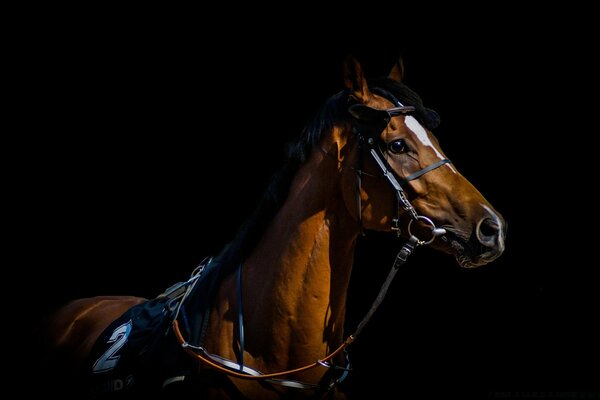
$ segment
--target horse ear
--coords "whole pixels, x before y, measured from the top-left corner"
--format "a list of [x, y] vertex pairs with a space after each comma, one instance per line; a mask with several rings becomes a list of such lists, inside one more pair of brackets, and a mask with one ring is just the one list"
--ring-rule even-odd
[[402, 58], [400, 57], [396, 63], [394, 65], [391, 70], [388, 77], [398, 82], [402, 82], [404, 74], [404, 66]]
[[360, 64], [353, 56], [350, 55], [346, 57], [344, 64], [344, 81], [346, 88], [352, 90], [353, 94], [361, 103], [367, 103], [371, 96], [371, 92], [370, 92]]

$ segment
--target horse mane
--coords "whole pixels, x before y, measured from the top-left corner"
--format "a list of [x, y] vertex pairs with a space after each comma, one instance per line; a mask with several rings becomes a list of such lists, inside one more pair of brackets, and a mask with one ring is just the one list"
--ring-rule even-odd
[[269, 224], [286, 199], [293, 179], [299, 169], [307, 160], [314, 146], [318, 144], [322, 136], [332, 130], [334, 126], [349, 117], [346, 112], [347, 106], [348, 92], [342, 91], [328, 98], [308, 122], [297, 137], [286, 145], [286, 155], [283, 167], [274, 173], [260, 201], [255, 209], [241, 226], [233, 240], [226, 245], [213, 261], [219, 265], [221, 272], [226, 274], [236, 268], [243, 259], [248, 256], [263, 235]]
[[[275, 215], [285, 201], [292, 181], [299, 168], [306, 162], [314, 146], [318, 144], [322, 136], [330, 132], [337, 125], [350, 122], [350, 117], [347, 111], [349, 104], [349, 90], [343, 90], [327, 99], [321, 107], [293, 141], [289, 142], [287, 146], [287, 156], [283, 166], [273, 175], [267, 188], [254, 211], [241, 226], [233, 240], [227, 244], [213, 260], [219, 267], [221, 274], [227, 274], [239, 266], [241, 261], [254, 249]], [[370, 81], [370, 85], [379, 87], [388, 91], [398, 98], [403, 104], [416, 107], [415, 116], [429, 129], [435, 128], [439, 123], [439, 117], [435, 111], [424, 107], [420, 96], [403, 84], [388, 78], [378, 78]]]

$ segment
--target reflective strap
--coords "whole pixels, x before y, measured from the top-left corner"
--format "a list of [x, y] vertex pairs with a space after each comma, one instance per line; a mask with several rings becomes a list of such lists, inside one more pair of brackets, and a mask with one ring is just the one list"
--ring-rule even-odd
[[293, 380], [283, 379], [267, 379], [266, 381], [270, 383], [279, 385], [292, 388], [301, 389], [320, 389], [321, 387], [320, 385], [307, 383]]
[[180, 376], [176, 376], [166, 379], [163, 383], [161, 388], [162, 388], [163, 391], [168, 385], [178, 382], [181, 382], [185, 380], [186, 376], [182, 375]]
[[205, 356], [218, 363], [230, 369], [240, 371], [249, 375], [257, 376], [264, 375], [261, 372], [250, 367], [244, 365], [240, 365], [240, 364], [236, 362], [205, 351], [204, 352]]
[[[320, 386], [316, 384], [312, 384], [294, 380], [284, 379], [266, 379], [266, 381], [270, 383], [292, 388], [301, 389], [320, 389]], [[173, 383], [182, 382], [186, 379], [186, 376], [182, 375], [169, 378], [164, 381], [162, 385], [162, 390]], [[345, 371], [341, 378], [335, 381], [336, 384], [342, 381], [347, 376], [347, 371]]]

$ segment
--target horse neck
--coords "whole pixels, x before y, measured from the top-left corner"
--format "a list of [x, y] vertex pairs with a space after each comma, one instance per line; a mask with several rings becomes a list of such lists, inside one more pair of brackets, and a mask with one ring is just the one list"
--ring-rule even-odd
[[[256, 365], [267, 370], [292, 368], [314, 362], [338, 346], [343, 339], [343, 331], [346, 297], [353, 259], [354, 248], [359, 231], [357, 223], [348, 213], [340, 191], [340, 175], [337, 159], [326, 157], [322, 151], [313, 151], [311, 158], [300, 169], [294, 178], [286, 201], [272, 221], [255, 249], [242, 264], [242, 290], [245, 324], [245, 351], [256, 360]], [[237, 310], [238, 292], [235, 288], [235, 280], [233, 276], [221, 291], [220, 299], [223, 317], [229, 309], [229, 324], [221, 324], [222, 351], [230, 347], [237, 335], [230, 330], [236, 329], [237, 320], [231, 316], [231, 310]]]

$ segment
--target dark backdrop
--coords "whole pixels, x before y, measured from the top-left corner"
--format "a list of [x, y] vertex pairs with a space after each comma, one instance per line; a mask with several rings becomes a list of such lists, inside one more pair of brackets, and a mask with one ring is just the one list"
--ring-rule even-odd
[[[88, 15], [78, 19], [61, 18], [45, 22], [44, 28], [27, 33], [28, 44], [19, 50], [20, 93], [14, 101], [23, 105], [12, 153], [20, 155], [11, 167], [17, 198], [11, 214], [17, 221], [13, 236], [18, 256], [9, 264], [22, 275], [27, 308], [36, 318], [72, 298], [104, 294], [156, 295], [172, 283], [185, 278], [201, 259], [220, 250], [255, 206], [272, 173], [281, 165], [284, 144], [295, 136], [324, 99], [342, 88], [342, 59], [350, 52], [362, 62], [367, 76], [384, 76], [400, 54], [405, 60], [407, 84], [441, 115], [442, 124], [436, 133], [446, 153], [465, 176], [473, 182], [508, 221], [507, 253], [493, 264], [477, 270], [460, 270], [453, 259], [421, 248], [400, 273], [382, 307], [351, 350], [355, 369], [347, 388], [358, 399], [369, 393], [419, 393], [496, 398], [516, 390], [559, 392], [598, 390], [598, 342], [596, 286], [589, 262], [573, 251], [577, 239], [567, 224], [569, 197], [555, 177], [564, 164], [565, 138], [569, 133], [556, 108], [569, 95], [568, 84], [577, 78], [555, 65], [574, 51], [551, 35], [531, 35], [525, 23], [516, 19], [500, 23], [464, 21], [429, 38], [424, 27], [398, 25], [381, 32], [349, 27], [344, 29], [295, 29], [282, 25], [206, 28], [200, 22], [167, 17], [121, 19], [117, 17], [93, 18]], [[386, 236], [371, 234], [360, 241], [348, 305], [349, 330], [362, 317], [393, 260], [399, 244]], [[517, 35], [511, 39], [497, 33], [508, 26]]]

